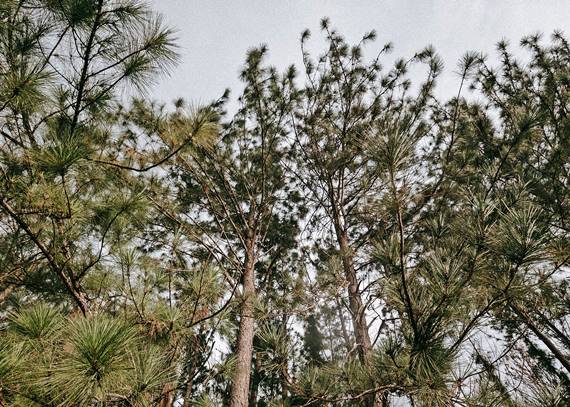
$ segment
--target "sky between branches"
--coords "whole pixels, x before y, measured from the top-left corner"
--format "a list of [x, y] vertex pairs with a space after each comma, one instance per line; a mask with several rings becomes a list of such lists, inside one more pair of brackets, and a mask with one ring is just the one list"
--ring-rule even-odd
[[319, 32], [319, 20], [326, 15], [333, 24], [350, 42], [356, 42], [366, 32], [372, 29], [377, 30], [378, 40], [366, 50], [371, 58], [387, 42], [394, 43], [394, 49], [386, 63], [397, 57], [408, 57], [428, 44], [433, 45], [443, 59], [446, 68], [438, 87], [438, 96], [449, 97], [456, 95], [458, 84], [457, 77], [453, 75], [458, 60], [467, 50], [477, 50], [494, 57], [494, 48], [497, 41], [503, 38], [510, 40], [511, 46], [516, 46], [521, 37], [538, 31], [548, 35], [557, 28], [570, 35], [570, 0], [281, 0], [151, 0], [152, 8], [162, 13], [167, 23], [178, 30], [181, 61], [169, 78], [162, 79], [152, 90], [152, 96], [166, 103], [180, 96], [194, 103], [206, 103], [220, 96], [225, 88], [232, 88], [232, 95], [238, 94], [239, 85], [238, 72], [244, 61], [247, 49], [263, 43], [269, 46], [269, 62], [282, 69], [293, 63], [300, 65], [301, 52], [299, 42], [301, 32], [308, 27], [313, 32], [309, 50], [320, 52], [324, 43]]

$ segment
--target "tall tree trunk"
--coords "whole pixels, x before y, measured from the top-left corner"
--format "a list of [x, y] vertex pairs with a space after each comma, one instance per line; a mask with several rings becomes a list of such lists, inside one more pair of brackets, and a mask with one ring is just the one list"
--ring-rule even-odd
[[[348, 284], [349, 305], [358, 353], [360, 361], [364, 365], [368, 365], [372, 363], [372, 346], [365, 314], [365, 310], [361, 295], [359, 284], [354, 263], [354, 256], [349, 242], [348, 233], [345, 227], [344, 222], [338, 210], [334, 210], [335, 217], [334, 224], [340, 251], [343, 267]], [[375, 393], [365, 399], [368, 406], [380, 407], [383, 405], [381, 393]]]
[[243, 274], [243, 297], [241, 309], [241, 315], [239, 327], [238, 342], [236, 351], [237, 361], [236, 370], [231, 390], [230, 401], [230, 407], [247, 407], [251, 370], [255, 319], [253, 315], [254, 310], [255, 292], [254, 268], [255, 264], [254, 239], [250, 240], [247, 250], [245, 268]]
[[361, 296], [359, 285], [354, 264], [353, 255], [349, 243], [347, 234], [345, 230], [339, 228], [337, 232], [338, 242], [340, 249], [343, 267], [348, 284], [349, 305], [358, 352], [360, 360], [364, 363], [369, 363], [371, 356], [372, 347], [368, 329], [363, 302]]
[[354, 255], [350, 246], [346, 221], [342, 207], [337, 200], [332, 182], [329, 178], [328, 187], [328, 191], [329, 199], [331, 203], [332, 219], [342, 262], [343, 268], [348, 284], [349, 308], [351, 316], [359, 358], [362, 363], [368, 363], [371, 359], [371, 353], [372, 347], [367, 325], [364, 307], [361, 296], [359, 284], [354, 264]]

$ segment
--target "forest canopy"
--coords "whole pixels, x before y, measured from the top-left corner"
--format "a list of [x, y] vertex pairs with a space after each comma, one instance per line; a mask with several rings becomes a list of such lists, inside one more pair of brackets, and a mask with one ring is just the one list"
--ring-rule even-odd
[[191, 95], [172, 95], [173, 103], [151, 100], [148, 89], [161, 76], [173, 71], [179, 58], [174, 30], [140, 0], [5, 0], [0, 3], [0, 406], [158, 406], [367, 406], [569, 406], [570, 400], [570, 44], [563, 33], [526, 36], [515, 46], [499, 41], [495, 60], [467, 51], [458, 66], [456, 95], [445, 100], [434, 93], [444, 64], [432, 46], [385, 66], [392, 44], [378, 45], [373, 30], [351, 45], [325, 17], [319, 34], [326, 44], [318, 53], [309, 52], [310, 31], [300, 34], [301, 65], [277, 68], [267, 63], [267, 47], [251, 48], [241, 69], [236, 109], [229, 110], [229, 92], [208, 104], [193, 105]]

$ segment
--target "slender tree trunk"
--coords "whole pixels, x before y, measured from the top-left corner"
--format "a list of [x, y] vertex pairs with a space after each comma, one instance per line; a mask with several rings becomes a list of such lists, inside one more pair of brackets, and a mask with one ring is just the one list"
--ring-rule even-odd
[[344, 272], [348, 283], [349, 308], [351, 316], [359, 358], [364, 363], [370, 363], [372, 347], [365, 315], [364, 305], [361, 296], [359, 284], [354, 264], [354, 255], [351, 248], [344, 214], [342, 208], [336, 198], [334, 188], [331, 181], [329, 180], [328, 195], [331, 203], [332, 219], [339, 248]]
[[238, 341], [236, 352], [237, 360], [236, 370], [231, 390], [230, 403], [230, 407], [248, 407], [248, 396], [251, 372], [255, 320], [253, 315], [254, 309], [255, 291], [254, 268], [255, 264], [254, 239], [249, 243], [247, 251], [245, 269], [243, 273], [243, 298], [239, 328]]
[[[334, 223], [342, 261], [343, 267], [348, 284], [349, 305], [358, 352], [359, 358], [362, 364], [367, 365], [372, 364], [372, 345], [368, 330], [368, 325], [366, 319], [364, 305], [362, 299], [358, 280], [354, 264], [354, 259], [349, 242], [348, 234], [338, 211], [334, 211], [335, 215]], [[365, 400], [368, 406], [380, 407], [383, 405], [381, 393], [375, 393]]]
[[281, 380], [281, 398], [282, 398], [281, 402], [282, 406], [288, 406], [289, 404], [289, 375], [288, 371], [287, 366], [282, 367]]
[[568, 348], [570, 348], [570, 335], [569, 337], [567, 333], [562, 332], [555, 324], [550, 321], [548, 317], [538, 310], [534, 310], [534, 311], [540, 318], [541, 323], [542, 323], [549, 327], [556, 335], [561, 342]]
[[364, 363], [368, 363], [371, 357], [372, 348], [363, 303], [361, 296], [352, 253], [349, 243], [347, 234], [345, 230], [339, 230], [337, 234], [341, 255], [343, 267], [348, 284], [349, 305], [358, 352], [360, 360]]
[[[285, 407], [289, 405], [289, 382], [290, 378], [288, 370], [288, 358], [283, 363], [281, 370], [281, 405]], [[290, 316], [285, 313], [282, 316], [281, 323], [285, 331], [287, 330], [287, 322]]]

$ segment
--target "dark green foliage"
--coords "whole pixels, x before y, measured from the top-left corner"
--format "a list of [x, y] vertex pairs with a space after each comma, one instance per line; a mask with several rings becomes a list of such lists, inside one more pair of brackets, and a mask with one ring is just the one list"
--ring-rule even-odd
[[303, 336], [303, 340], [305, 351], [307, 354], [307, 359], [312, 363], [319, 365], [324, 362], [321, 352], [323, 351], [323, 338], [318, 325], [318, 321], [315, 316], [311, 314], [307, 318]]

